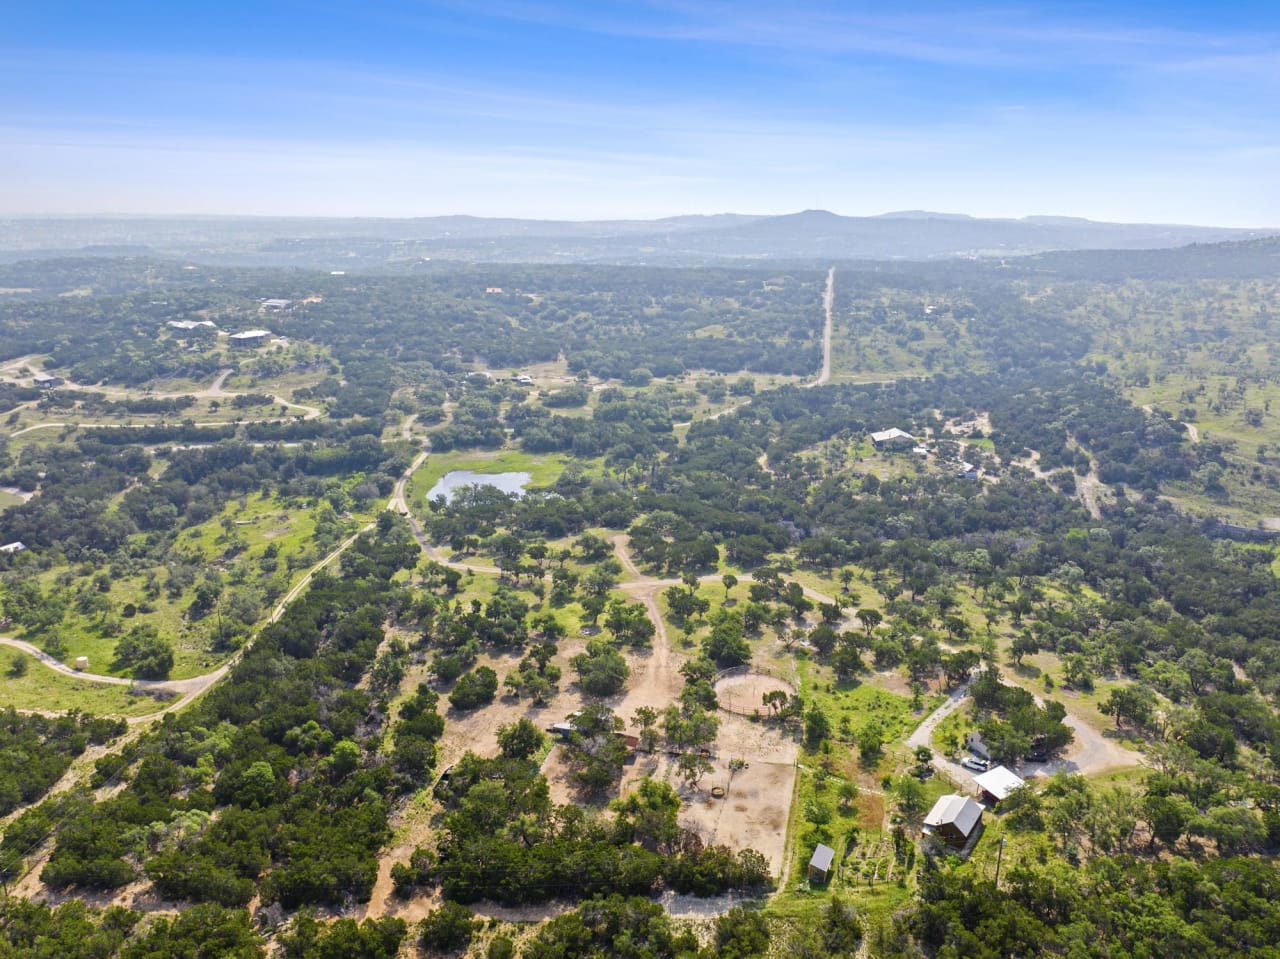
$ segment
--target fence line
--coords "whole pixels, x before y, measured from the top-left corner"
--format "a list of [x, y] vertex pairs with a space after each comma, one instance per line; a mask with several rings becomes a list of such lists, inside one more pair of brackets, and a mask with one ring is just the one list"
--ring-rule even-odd
[[[749, 675], [757, 675], [773, 679], [786, 685], [793, 696], [798, 691], [798, 680], [793, 676], [784, 675], [780, 671], [748, 664], [729, 668], [721, 671], [715, 677], [713, 687], [718, 687], [722, 681]], [[767, 715], [763, 702], [752, 704], [738, 708], [730, 707], [721, 700], [719, 704], [720, 709], [731, 714], [749, 717]]]

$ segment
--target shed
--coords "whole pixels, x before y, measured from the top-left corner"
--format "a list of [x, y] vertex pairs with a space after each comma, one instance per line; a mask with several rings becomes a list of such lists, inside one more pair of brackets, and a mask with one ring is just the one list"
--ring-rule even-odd
[[624, 745], [629, 753], [635, 753], [639, 746], [639, 738], [634, 735], [618, 732], [614, 734]]
[[292, 300], [279, 298], [270, 298], [262, 301], [262, 306], [267, 309], [279, 311], [287, 308], [292, 304]]
[[45, 389], [54, 388], [63, 385], [65, 381], [63, 378], [45, 373], [38, 373], [33, 376], [34, 385], [38, 388]]
[[984, 800], [994, 804], [1004, 799], [1012, 792], [1026, 783], [1019, 777], [1005, 766], [998, 766], [973, 778], [975, 783], [980, 788]]
[[983, 808], [970, 797], [957, 794], [949, 794], [939, 798], [924, 820], [924, 833], [936, 835], [948, 844], [957, 847], [963, 847], [974, 834], [982, 819]]
[[89, 660], [87, 656], [78, 656], [75, 661], [75, 669], [80, 671], [87, 670], [89, 666]]
[[835, 853], [834, 849], [824, 844], [819, 843], [816, 848], [810, 860], [808, 872], [810, 881], [825, 882], [829, 879], [834, 861]]

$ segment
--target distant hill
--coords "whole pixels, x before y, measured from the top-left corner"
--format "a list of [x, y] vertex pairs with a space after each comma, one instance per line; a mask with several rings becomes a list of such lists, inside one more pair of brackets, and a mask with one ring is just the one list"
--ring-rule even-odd
[[1104, 223], [1069, 217], [1039, 216], [1016, 219], [978, 219], [963, 214], [906, 211], [866, 217], [847, 217], [819, 209], [778, 216], [737, 215], [683, 216], [647, 221], [551, 221], [452, 216], [410, 219], [222, 217], [80, 217], [0, 220], [0, 257], [11, 261], [25, 256], [82, 255], [114, 250], [228, 265], [290, 265], [321, 269], [399, 270], [426, 260], [458, 260], [476, 262], [584, 262], [688, 265], [759, 261], [916, 260], [1005, 257], [1058, 251], [1155, 249], [1256, 238], [1275, 232], [1177, 225]]

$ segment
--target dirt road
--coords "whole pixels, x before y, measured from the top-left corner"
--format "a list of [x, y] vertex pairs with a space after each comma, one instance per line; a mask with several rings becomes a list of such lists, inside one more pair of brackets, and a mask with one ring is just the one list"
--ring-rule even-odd
[[[1068, 714], [1063, 722], [1072, 729], [1075, 737], [1061, 758], [1042, 763], [1025, 761], [1012, 769], [1024, 778], [1050, 775], [1059, 771], [1089, 775], [1143, 763], [1140, 754], [1124, 748], [1076, 716]], [[970, 700], [968, 683], [951, 693], [946, 702], [927, 716], [905, 742], [908, 749], [932, 745], [932, 736], [940, 722]], [[971, 783], [975, 774], [958, 763], [935, 753], [934, 766], [943, 771], [959, 786]]]

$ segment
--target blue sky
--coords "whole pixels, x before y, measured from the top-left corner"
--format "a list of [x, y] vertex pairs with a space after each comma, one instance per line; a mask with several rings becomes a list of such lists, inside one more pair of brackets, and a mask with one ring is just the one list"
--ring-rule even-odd
[[0, 214], [117, 212], [409, 216], [457, 213], [585, 219], [724, 212], [779, 213], [814, 207], [857, 216], [901, 209], [928, 209], [994, 216], [1061, 214], [1112, 220], [1280, 227], [1280, 3], [1163, 2], [955, 4], [655, 0], [651, 2], [312, 2], [118, 3], [9, 0], [0, 41]]

